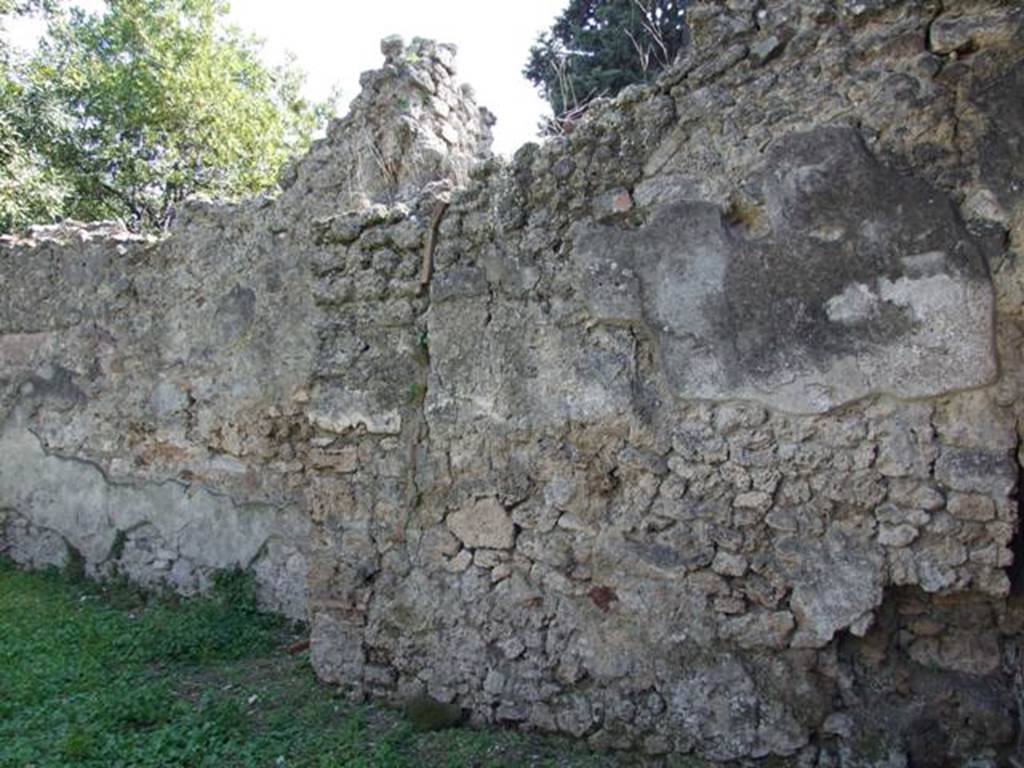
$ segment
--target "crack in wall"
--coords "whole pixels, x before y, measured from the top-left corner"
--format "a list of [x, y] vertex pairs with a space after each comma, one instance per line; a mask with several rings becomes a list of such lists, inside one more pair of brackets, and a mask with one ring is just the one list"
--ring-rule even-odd
[[1016, 515], [1014, 533], [1009, 545], [1013, 558], [1013, 562], [1007, 569], [1007, 573], [1010, 583], [1010, 594], [1014, 596], [1024, 596], [1024, 467], [1021, 463], [1021, 458], [1024, 454], [1024, 441], [1019, 435], [1017, 447], [1014, 454], [1018, 470], [1017, 484], [1014, 493], [1014, 500]]
[[[101, 577], [120, 562], [132, 534], [151, 526], [159, 537], [161, 555], [151, 552], [149, 556], [167, 562], [164, 569], [157, 568], [151, 575], [191, 592], [205, 581], [203, 573], [237, 564], [251, 568], [275, 537], [291, 541], [302, 529], [294, 513], [282, 506], [242, 501], [227, 493], [170, 479], [137, 481], [113, 480], [99, 463], [80, 456], [67, 456], [52, 450], [36, 432], [13, 419], [0, 432], [0, 451], [8, 453], [0, 473], [0, 491], [4, 496], [3, 503], [33, 525], [52, 531], [66, 542], [69, 549], [81, 553], [87, 572]], [[279, 589], [295, 595], [294, 587], [259, 579], [262, 600], [291, 616], [305, 615], [305, 605], [287, 605], [276, 598]], [[188, 564], [173, 572], [171, 566], [179, 561]], [[290, 548], [299, 553], [303, 545], [297, 541]], [[32, 477], [45, 478], [45, 482], [33, 484]], [[70, 519], [63, 510], [75, 510]]]

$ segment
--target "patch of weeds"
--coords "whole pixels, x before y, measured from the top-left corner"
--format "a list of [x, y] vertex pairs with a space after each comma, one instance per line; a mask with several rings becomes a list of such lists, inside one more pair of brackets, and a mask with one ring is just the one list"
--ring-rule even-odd
[[409, 405], [416, 405], [422, 402], [426, 396], [426, 386], [421, 383], [416, 382], [409, 385], [407, 399]]
[[133, 680], [129, 680], [127, 685], [112, 700], [110, 710], [111, 719], [119, 725], [136, 730], [151, 728], [171, 720], [174, 716], [177, 702], [172, 687], [168, 680], [157, 679], [144, 685], [139, 685]]
[[82, 587], [87, 596], [102, 600], [107, 604], [116, 609], [126, 611], [138, 610], [146, 606], [151, 600], [153, 596], [140, 586], [130, 581], [126, 576], [116, 575], [102, 582], [88, 582]]
[[218, 571], [213, 578], [213, 597], [225, 606], [244, 613], [255, 614], [259, 612], [258, 601], [258, 592], [255, 577], [252, 573], [238, 566]]
[[405, 716], [415, 730], [426, 732], [452, 728], [462, 723], [465, 718], [465, 714], [461, 708], [454, 704], [440, 702], [428, 696], [422, 695], [413, 698], [405, 704]]
[[119, 561], [123, 555], [128, 539], [127, 533], [119, 528], [116, 532], [114, 540], [111, 546], [110, 553], [107, 560]]
[[74, 723], [60, 742], [60, 756], [73, 763], [81, 762], [93, 756], [93, 753], [97, 751], [97, 739], [95, 733], [80, 723]]
[[566, 741], [460, 727], [428, 733], [418, 732], [397, 712], [348, 704], [335, 689], [317, 682], [305, 656], [280, 651], [296, 639], [285, 622], [255, 612], [255, 591], [250, 576], [232, 572], [219, 579], [209, 599], [183, 600], [150, 596], [140, 603], [138, 591], [123, 584], [74, 584], [58, 572], [26, 573], [0, 561], [0, 768], [77, 766], [151, 768], [172, 766], [284, 766], [288, 768], [410, 768], [436, 766], [599, 768], [623, 764], [618, 757], [590, 755]]
[[428, 329], [422, 329], [418, 335], [416, 347], [414, 349], [414, 356], [418, 364], [425, 368], [429, 368], [430, 364], [429, 333]]
[[151, 607], [140, 616], [137, 628], [132, 637], [136, 654], [143, 660], [151, 661], [162, 659], [180, 662], [197, 663], [219, 660], [232, 660], [271, 650], [284, 623], [280, 618], [250, 612], [245, 606], [238, 607], [223, 604], [213, 599], [199, 599], [176, 604], [162, 603]]
[[73, 546], [65, 542], [67, 549], [67, 559], [63, 568], [63, 575], [69, 582], [76, 583], [83, 583], [85, 580], [85, 559], [81, 552]]

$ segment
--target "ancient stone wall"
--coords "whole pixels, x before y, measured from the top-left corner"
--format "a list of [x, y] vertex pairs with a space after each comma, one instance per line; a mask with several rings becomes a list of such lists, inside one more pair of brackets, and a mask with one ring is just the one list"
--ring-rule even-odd
[[398, 701], [419, 695], [460, 705], [474, 720], [570, 733], [598, 746], [727, 761], [773, 757], [804, 766], [1002, 765], [1020, 752], [1024, 694], [1024, 605], [1012, 585], [1024, 411], [1022, 349], [1024, 202], [1024, 12], [1010, 1], [731, 0], [692, 7], [693, 47], [661, 80], [597, 105], [568, 135], [522, 148], [510, 164], [487, 156], [491, 118], [455, 80], [449, 47], [385, 40], [385, 69], [368, 75], [352, 113], [283, 176], [281, 196], [233, 205], [189, 202], [168, 237], [149, 241], [104, 226], [43, 228], [0, 245], [0, 550], [26, 564], [60, 563], [75, 550], [90, 571], [202, 591], [214, 570], [237, 564], [253, 569], [266, 607], [311, 621], [313, 662], [319, 675], [358, 696]]

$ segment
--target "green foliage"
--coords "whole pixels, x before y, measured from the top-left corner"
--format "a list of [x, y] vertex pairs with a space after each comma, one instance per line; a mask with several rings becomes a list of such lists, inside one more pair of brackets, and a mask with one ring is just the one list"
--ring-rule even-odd
[[43, 8], [49, 7], [53, 4], [47, 0], [0, 0], [0, 17], [7, 15], [28, 13]]
[[41, 155], [25, 142], [22, 126], [33, 119], [23, 108], [14, 92], [15, 86], [0, 73], [0, 94], [0, 233], [20, 228], [31, 222], [51, 221], [60, 215], [70, 190], [66, 179], [56, 170], [49, 166]]
[[[54, 118], [48, 102], [28, 98], [18, 74], [19, 63], [0, 37], [0, 234], [20, 227], [32, 221], [50, 221], [60, 214], [69, 191], [66, 181], [56, 169], [52, 168], [30, 143], [28, 137], [29, 132], [47, 133]], [[4, 21], [12, 16], [39, 10], [46, 5], [40, 0], [0, 0], [0, 33], [4, 27]]]
[[259, 612], [257, 586], [253, 573], [237, 566], [230, 569], [221, 570], [214, 575], [213, 582], [213, 594], [220, 604], [237, 612], [255, 614]]
[[306, 655], [293, 655], [276, 649], [297, 639], [283, 621], [251, 612], [252, 582], [242, 571], [233, 571], [218, 579], [212, 599], [188, 600], [142, 596], [123, 582], [105, 586], [69, 582], [59, 572], [25, 573], [0, 560], [0, 768], [76, 766], [152, 768], [167, 766], [269, 766], [332, 768], [411, 768], [425, 765], [454, 768], [472, 765], [484, 768], [547, 765], [563, 768], [620, 765], [621, 761], [586, 755], [564, 741], [461, 728], [420, 734], [397, 713], [349, 704], [314, 678]]
[[50, 192], [31, 210], [9, 212], [0, 222], [0, 232], [34, 217], [51, 219], [58, 214], [85, 220], [119, 218], [138, 228], [164, 227], [183, 198], [196, 194], [232, 199], [269, 189], [287, 158], [307, 147], [313, 135], [334, 112], [335, 99], [313, 105], [300, 96], [303, 79], [291, 60], [272, 70], [260, 60], [260, 43], [226, 23], [228, 4], [222, 0], [108, 0], [105, 14], [86, 14], [77, 9], [52, 11], [48, 31], [36, 55], [19, 66], [15, 77], [8, 77], [10, 102], [29, 117], [20, 127], [23, 150], [17, 167], [6, 161], [7, 174], [50, 184]]
[[407, 395], [407, 403], [410, 405], [421, 405], [427, 395], [427, 389], [425, 384], [418, 382], [414, 382], [409, 385]]
[[431, 731], [442, 730], [458, 726], [465, 720], [465, 712], [456, 704], [440, 702], [426, 695], [420, 695], [409, 700], [405, 706], [406, 717], [414, 729], [420, 731]]
[[67, 553], [67, 559], [63, 569], [64, 578], [73, 583], [84, 581], [86, 577], [85, 566], [85, 559], [79, 550], [69, 546]]
[[158, 609], [146, 611], [146, 633], [130, 638], [131, 647], [124, 650], [145, 661], [168, 660], [195, 664], [223, 660], [236, 660], [254, 652], [266, 652], [273, 646], [274, 630], [280, 623], [276, 618], [265, 615], [254, 615], [248, 611], [224, 605], [214, 600], [202, 600], [185, 604], [175, 609], [172, 602]]
[[523, 75], [539, 88], [558, 117], [600, 96], [612, 96], [628, 85], [648, 81], [674, 60], [687, 41], [684, 13], [687, 0], [572, 0], [548, 33], [542, 34], [531, 50]]

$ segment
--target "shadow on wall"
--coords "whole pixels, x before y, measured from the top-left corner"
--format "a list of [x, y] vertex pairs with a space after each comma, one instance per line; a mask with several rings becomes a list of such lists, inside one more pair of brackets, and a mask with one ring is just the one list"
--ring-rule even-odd
[[1010, 595], [1018, 597], [1024, 596], [1024, 464], [1021, 463], [1024, 458], [1024, 439], [1017, 446], [1016, 454], [1018, 465], [1018, 480], [1014, 496], [1017, 508], [1016, 527], [1014, 535], [1009, 546], [1013, 556], [1013, 562], [1008, 569], [1008, 575], [1010, 582]]

